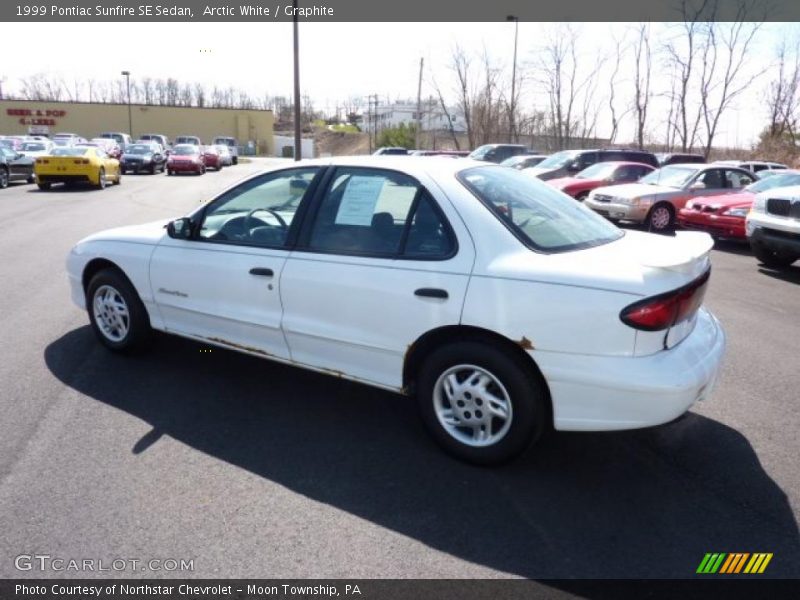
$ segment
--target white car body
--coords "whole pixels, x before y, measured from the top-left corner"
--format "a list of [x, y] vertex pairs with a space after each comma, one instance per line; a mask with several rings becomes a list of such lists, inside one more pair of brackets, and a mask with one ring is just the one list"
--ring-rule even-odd
[[[746, 218], [745, 227], [748, 240], [759, 258], [767, 264], [777, 259], [775, 265], [787, 266], [800, 257], [800, 186], [789, 186], [758, 193]], [[766, 257], [758, 253], [759, 248], [767, 252]], [[773, 257], [768, 256], [772, 253]]]
[[[644, 427], [671, 421], [711, 393], [725, 348], [725, 336], [717, 319], [703, 307], [689, 320], [666, 331], [639, 331], [621, 322], [619, 312], [635, 301], [682, 287], [710, 269], [711, 237], [702, 233], [681, 233], [673, 239], [629, 230], [616, 241], [589, 248], [559, 253], [535, 252], [525, 245], [455, 177], [459, 172], [473, 168], [512, 170], [475, 161], [408, 157], [342, 157], [298, 162], [292, 166], [354, 166], [392, 170], [409, 175], [422, 184], [441, 209], [457, 239], [458, 251], [446, 260], [403, 261], [292, 250], [217, 245], [201, 241], [171, 238], [165, 230], [165, 221], [104, 231], [81, 240], [68, 255], [67, 268], [74, 304], [86, 309], [86, 270], [98, 261], [114, 263], [133, 284], [155, 329], [343, 377], [401, 393], [408, 391], [404, 370], [409, 353], [427, 333], [447, 327], [489, 331], [518, 346], [540, 370], [549, 390], [554, 428], [561, 430], [615, 430]], [[414, 297], [414, 289], [447, 288], [447, 300]], [[247, 272], [256, 265], [275, 271], [270, 286]]]
[[[26, 157], [37, 158], [43, 156], [48, 156], [52, 151], [54, 147], [54, 144], [48, 140], [44, 141], [32, 140], [25, 140], [23, 143], [19, 153]], [[26, 149], [26, 146], [30, 147], [43, 148], [40, 150], [30, 150]]]

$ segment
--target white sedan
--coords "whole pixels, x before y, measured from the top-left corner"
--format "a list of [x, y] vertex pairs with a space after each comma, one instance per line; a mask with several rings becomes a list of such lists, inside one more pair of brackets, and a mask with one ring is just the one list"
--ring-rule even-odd
[[257, 175], [225, 191], [186, 217], [100, 232], [77, 243], [66, 263], [74, 302], [85, 310], [100, 342], [114, 351], [143, 349], [153, 329], [343, 377], [417, 398], [424, 421], [439, 444], [459, 458], [485, 464], [508, 460], [526, 449], [545, 429], [594, 431], [639, 428], [672, 421], [711, 393], [722, 358], [726, 340], [718, 320], [701, 306], [709, 278], [711, 238], [705, 233], [685, 232], [671, 238], [620, 229], [545, 183], [512, 169], [469, 160], [405, 157], [346, 157], [293, 163]]

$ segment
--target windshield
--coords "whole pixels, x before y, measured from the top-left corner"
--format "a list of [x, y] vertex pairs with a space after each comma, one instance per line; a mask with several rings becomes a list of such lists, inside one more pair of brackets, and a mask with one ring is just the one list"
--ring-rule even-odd
[[585, 179], [606, 179], [611, 178], [618, 165], [610, 163], [598, 163], [589, 167], [588, 167], [575, 175], [576, 178]]
[[148, 154], [153, 153], [153, 149], [151, 146], [142, 144], [136, 144], [134, 145], [130, 145], [125, 149], [125, 154], [137, 154], [135, 155]]
[[486, 145], [476, 148], [470, 155], [469, 153], [469, 158], [480, 159], [484, 158], [490, 151], [494, 149], [494, 146], [490, 145]]
[[515, 170], [496, 167], [475, 167], [458, 173], [458, 179], [506, 225], [527, 246], [552, 252], [568, 251], [607, 243], [622, 237], [623, 232], [601, 216], [545, 183]]
[[639, 180], [640, 183], [654, 185], [658, 185], [675, 188], [682, 188], [688, 180], [698, 173], [697, 169], [687, 167], [667, 166], [652, 172]]
[[780, 174], [776, 174], [764, 179], [755, 182], [745, 187], [744, 190], [749, 192], [756, 193], [779, 187], [800, 185], [800, 173], [782, 173]]
[[563, 151], [552, 155], [545, 159], [537, 165], [537, 168], [560, 168], [574, 161], [578, 153], [575, 151]]
[[46, 145], [42, 143], [37, 142], [33, 143], [31, 142], [27, 142], [22, 144], [21, 149], [24, 151], [46, 151]]
[[87, 151], [87, 147], [62, 147], [60, 148], [55, 148], [52, 153], [53, 156], [83, 156]]
[[195, 145], [189, 144], [182, 144], [174, 147], [173, 152], [174, 154], [183, 155], [188, 155], [199, 154], [199, 147]]

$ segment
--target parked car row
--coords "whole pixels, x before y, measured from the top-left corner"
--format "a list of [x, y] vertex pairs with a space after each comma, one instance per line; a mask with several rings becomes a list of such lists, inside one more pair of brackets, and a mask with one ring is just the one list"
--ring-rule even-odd
[[39, 189], [48, 190], [53, 184], [60, 183], [67, 185], [88, 184], [103, 190], [108, 182], [120, 185], [122, 175], [128, 173], [167, 173], [171, 175], [184, 172], [203, 174], [208, 169], [218, 170], [238, 163], [238, 149], [235, 137], [217, 136], [212, 144], [203, 146], [198, 136], [178, 136], [177, 140], [187, 140], [172, 147], [167, 136], [160, 134], [144, 134], [139, 140], [133, 141], [130, 135], [120, 132], [104, 132], [89, 141], [77, 134], [63, 132], [54, 135], [51, 139], [46, 136], [0, 136], [0, 188], [5, 188], [12, 182], [23, 181], [38, 184]]

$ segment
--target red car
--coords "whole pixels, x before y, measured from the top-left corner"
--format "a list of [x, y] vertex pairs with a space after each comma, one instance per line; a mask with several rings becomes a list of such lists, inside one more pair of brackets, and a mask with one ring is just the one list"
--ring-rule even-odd
[[206, 168], [203, 158], [203, 155], [199, 146], [192, 144], [181, 144], [174, 146], [167, 161], [167, 172], [170, 176], [177, 173], [186, 172], [194, 173], [200, 175], [205, 174]]
[[678, 213], [676, 222], [685, 228], [705, 231], [713, 236], [746, 241], [745, 220], [756, 194], [770, 189], [789, 186], [800, 185], [800, 171], [787, 171], [774, 175], [755, 182], [736, 192], [703, 197], [688, 202]]
[[584, 200], [593, 189], [604, 186], [634, 182], [653, 171], [653, 167], [643, 163], [615, 161], [597, 163], [579, 172], [573, 177], [566, 177], [548, 180], [545, 182], [580, 201]]
[[223, 160], [219, 153], [214, 146], [205, 146], [202, 150], [202, 159], [206, 168], [213, 168], [217, 171], [221, 170], [223, 166]]

